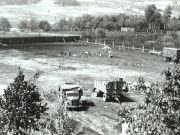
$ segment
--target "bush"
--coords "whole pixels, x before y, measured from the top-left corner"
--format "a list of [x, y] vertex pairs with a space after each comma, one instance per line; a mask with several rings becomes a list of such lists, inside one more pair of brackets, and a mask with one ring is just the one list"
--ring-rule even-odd
[[18, 28], [22, 30], [27, 30], [28, 28], [28, 21], [27, 20], [23, 20], [18, 24]]

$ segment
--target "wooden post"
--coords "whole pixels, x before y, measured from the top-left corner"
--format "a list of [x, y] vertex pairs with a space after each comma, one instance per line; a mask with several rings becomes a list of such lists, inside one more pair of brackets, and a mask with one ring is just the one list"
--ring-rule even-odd
[[134, 43], [132, 46], [132, 50], [134, 50]]
[[124, 50], [125, 50], [124, 43], [123, 41], [122, 48]]
[[87, 39], [87, 44], [89, 41], [87, 37]]
[[114, 42], [113, 40], [113, 49], [115, 47]]
[[144, 45], [142, 51], [144, 52]]
[[105, 40], [104, 42], [104, 46], [106, 46]]

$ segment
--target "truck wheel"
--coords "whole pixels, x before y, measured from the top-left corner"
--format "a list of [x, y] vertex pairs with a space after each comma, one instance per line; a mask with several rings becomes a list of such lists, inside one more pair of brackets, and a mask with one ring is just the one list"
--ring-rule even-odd
[[165, 62], [170, 62], [171, 60], [171, 58], [167, 57], [165, 58]]
[[165, 61], [166, 62], [168, 62], [168, 58], [166, 56]]
[[99, 97], [100, 96], [100, 92], [96, 92], [95, 90], [95, 97]]
[[69, 110], [69, 105], [66, 101], [64, 104], [64, 106], [65, 110]]
[[104, 102], [107, 102], [108, 101], [108, 97], [107, 94], [103, 94], [103, 98]]

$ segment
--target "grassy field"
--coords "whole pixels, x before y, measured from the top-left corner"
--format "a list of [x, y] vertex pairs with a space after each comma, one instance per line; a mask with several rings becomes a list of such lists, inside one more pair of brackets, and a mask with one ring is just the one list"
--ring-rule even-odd
[[[162, 32], [157, 33], [145, 32], [122, 32], [115, 31], [111, 32], [107, 32], [106, 34], [106, 38], [102, 39], [101, 42], [102, 43], [103, 43], [105, 39], [106, 43], [107, 44], [112, 47], [114, 41], [114, 45], [118, 48], [118, 46], [122, 46], [123, 45], [128, 47], [132, 47], [134, 44], [134, 47], [141, 48], [145, 47], [145, 49], [150, 49], [152, 50], [154, 48], [156, 50], [162, 51], [163, 47], [175, 47], [179, 48], [180, 38], [180, 34], [177, 32], [171, 32], [171, 34], [161, 33]], [[95, 39], [91, 41], [94, 42], [95, 40]]]
[[[19, 66], [21, 66], [27, 76], [26, 75], [27, 79], [32, 77], [35, 72], [39, 70], [41, 74], [38, 80], [38, 86], [42, 94], [46, 93], [46, 95], [58, 90], [58, 86], [64, 82], [69, 81], [80, 83], [83, 87], [84, 94], [83, 99], [84, 101], [93, 102], [95, 106], [91, 106], [85, 111], [80, 111], [78, 112], [74, 111], [70, 112], [71, 115], [75, 115], [76, 119], [82, 124], [79, 133], [95, 135], [104, 134], [120, 134], [117, 127], [118, 123], [118, 119], [117, 114], [121, 107], [126, 106], [136, 105], [144, 102], [143, 100], [144, 96], [140, 94], [133, 91], [129, 91], [127, 95], [131, 100], [124, 101], [121, 106], [118, 102], [112, 102], [104, 103], [101, 97], [95, 97], [92, 92], [94, 80], [107, 80], [118, 79], [119, 77], [123, 77], [125, 81], [131, 82], [135, 82], [139, 76], [144, 77], [147, 82], [155, 82], [161, 78], [161, 72], [168, 67], [173, 65], [164, 62], [163, 58], [136, 51], [120, 51], [115, 49], [111, 51], [114, 58], [109, 58], [107, 53], [103, 51], [101, 46], [74, 45], [70, 45], [52, 46], [52, 45], [41, 47], [43, 46], [32, 46], [30, 45], [19, 48], [9, 49], [0, 49], [0, 72], [1, 70], [0, 78], [1, 76], [0, 84], [1, 86], [8, 85], [16, 75]], [[45, 96], [45, 100], [49, 103], [50, 113], [54, 113], [52, 110], [56, 109], [58, 104], [54, 100], [50, 100]], [[63, 51], [64, 52], [71, 52], [71, 56], [65, 56], [59, 57], [58, 54]], [[85, 54], [87, 50], [90, 54], [89, 56]], [[101, 52], [103, 56], [99, 57], [99, 52]]]

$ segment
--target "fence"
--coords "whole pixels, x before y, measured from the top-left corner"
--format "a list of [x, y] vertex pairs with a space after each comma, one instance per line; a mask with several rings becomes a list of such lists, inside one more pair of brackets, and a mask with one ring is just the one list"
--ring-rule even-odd
[[142, 46], [142, 48], [135, 47], [134, 45], [130, 46], [125, 46], [124, 44], [120, 45], [115, 45], [115, 44], [113, 41], [112, 44], [106, 44], [105, 40], [104, 43], [98, 42], [95, 40], [95, 42], [89, 42], [88, 38], [87, 41], [82, 41], [80, 42], [86, 44], [90, 45], [94, 45], [107, 46], [109, 48], [115, 48], [119, 50], [125, 50], [123, 51], [128, 50], [136, 50], [144, 52], [148, 52], [149, 54], [162, 55], [162, 51], [155, 50], [155, 47], [154, 47], [151, 49], [145, 48], [145, 46]]

